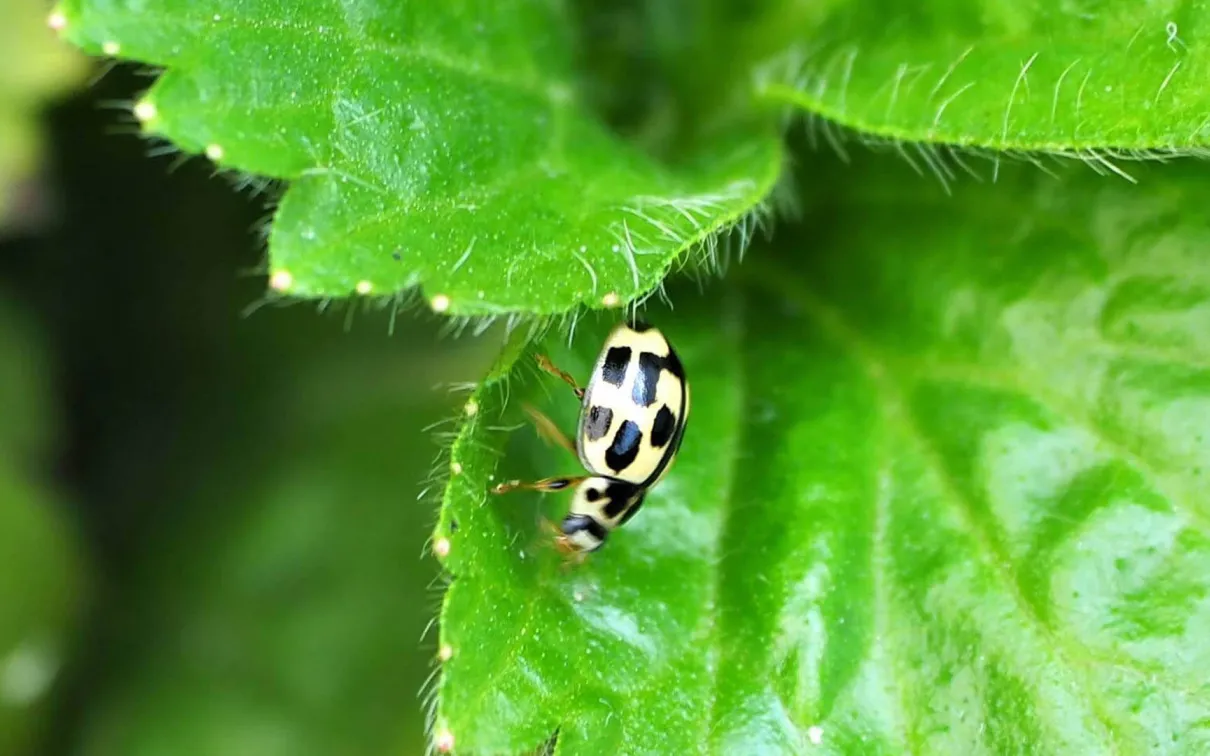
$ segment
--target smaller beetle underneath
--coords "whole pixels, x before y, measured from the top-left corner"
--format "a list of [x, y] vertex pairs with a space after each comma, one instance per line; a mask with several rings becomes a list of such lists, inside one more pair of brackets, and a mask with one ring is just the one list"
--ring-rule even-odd
[[577, 455], [589, 475], [548, 478], [532, 482], [510, 481], [492, 488], [496, 494], [517, 490], [552, 492], [574, 488], [572, 503], [559, 526], [547, 523], [557, 546], [565, 555], [582, 556], [600, 548], [613, 530], [625, 524], [639, 511], [648, 490], [663, 478], [680, 448], [689, 408], [689, 390], [681, 360], [662, 334], [640, 320], [617, 325], [606, 338], [587, 386], [582, 389], [571, 375], [555, 366], [544, 354], [535, 356], [540, 367], [570, 385], [582, 403], [576, 443], [571, 442], [550, 419], [532, 407], [525, 406], [540, 435]]

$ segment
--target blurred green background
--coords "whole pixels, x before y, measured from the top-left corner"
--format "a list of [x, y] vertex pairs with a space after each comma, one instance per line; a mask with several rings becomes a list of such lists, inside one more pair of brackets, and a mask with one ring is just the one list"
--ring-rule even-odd
[[[236, 191], [237, 178], [215, 177], [206, 161], [165, 154], [135, 134], [128, 107], [152, 79], [135, 68], [81, 70], [77, 88], [42, 105], [33, 96], [19, 100], [44, 138], [41, 166], [22, 171], [0, 225], [0, 754], [419, 754], [425, 749], [420, 691], [432, 667], [436, 633], [420, 638], [437, 613], [441, 592], [435, 561], [424, 552], [437, 505], [421, 493], [439, 448], [427, 426], [452, 416], [458, 397], [445, 387], [480, 376], [498, 339], [442, 338], [436, 319], [401, 313], [390, 335], [390, 312], [304, 305], [255, 307], [264, 289], [259, 233], [273, 192]], [[0, 82], [0, 125], [17, 102]], [[0, 21], [18, 4], [26, 0], [0, 0]]]

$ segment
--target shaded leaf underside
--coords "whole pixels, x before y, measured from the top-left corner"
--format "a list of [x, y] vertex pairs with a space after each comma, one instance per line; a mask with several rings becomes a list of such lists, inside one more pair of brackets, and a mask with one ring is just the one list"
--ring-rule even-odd
[[1198, 30], [1207, 19], [1205, 6], [1195, 3], [1116, 4], [1087, 2], [1063, 3], [941, 0], [924, 4], [896, 5], [893, 15], [877, 0], [778, 6], [758, 38], [766, 49], [787, 49], [769, 62], [759, 85], [767, 96], [878, 137], [993, 148], [1081, 154], [1082, 150], [1190, 151], [1203, 149], [1210, 139], [1210, 94], [1204, 84], [1210, 74], [1210, 59]]
[[[915, 179], [864, 167], [795, 235], [776, 249], [756, 250], [728, 284], [652, 317], [678, 345], [693, 387], [694, 407], [681, 457], [640, 513], [582, 568], [564, 574], [541, 541], [534, 498], [486, 496], [492, 478], [574, 472], [576, 461], [540, 444], [520, 422], [520, 399], [538, 402], [571, 429], [577, 404], [565, 387], [537, 378], [523, 362], [505, 393], [498, 382], [481, 387], [452, 454], [452, 476], [436, 538], [450, 545], [444, 564], [455, 577], [443, 612], [442, 641], [452, 656], [443, 669], [438, 727], [469, 753], [510, 753], [533, 747], [558, 729], [560, 753], [794, 753], [810, 746], [837, 753], [1198, 753], [1210, 746], [1210, 688], [1200, 671], [1210, 659], [1210, 513], [1203, 497], [1210, 401], [1205, 212], [1205, 189], [1196, 172], [1148, 172], [1145, 193], [1068, 176], [1060, 182], [1014, 171], [998, 188], [962, 184], [953, 203]], [[607, 322], [580, 331], [573, 351], [550, 345], [550, 351], [577, 376], [585, 376]], [[552, 496], [540, 504], [548, 517], [562, 516], [566, 499]]]
[[374, 293], [391, 296], [421, 287], [434, 308], [454, 314], [563, 313], [580, 304], [600, 308], [627, 302], [651, 292], [684, 251], [742, 220], [765, 200], [781, 170], [780, 146], [775, 134], [759, 127], [723, 134], [691, 151], [675, 167], [656, 162], [606, 129], [578, 100], [571, 20], [561, 3], [399, 3], [382, 0], [294, 3], [277, 0], [68, 0], [63, 7], [68, 37], [92, 52], [103, 51], [167, 68], [144, 99], [145, 127], [190, 152], [204, 152], [224, 167], [292, 181], [276, 214], [269, 242], [271, 282], [283, 292], [308, 298]]

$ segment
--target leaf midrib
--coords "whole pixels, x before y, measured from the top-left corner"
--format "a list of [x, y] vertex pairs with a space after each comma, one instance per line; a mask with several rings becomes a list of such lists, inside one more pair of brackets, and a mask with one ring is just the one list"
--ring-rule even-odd
[[[707, 592], [710, 608], [710, 651], [713, 655], [706, 724], [706, 736], [702, 741], [701, 753], [711, 753], [712, 738], [719, 722], [717, 706], [720, 674], [722, 667], [720, 620], [721, 610], [719, 599], [723, 571], [730, 560], [726, 552], [719, 553], [732, 527], [736, 510], [733, 497], [747, 425], [741, 419], [747, 416], [747, 386], [746, 363], [742, 358], [735, 361], [734, 379], [736, 383], [734, 417], [739, 418], [735, 425], [737, 431], [732, 437], [732, 447], [725, 456], [729, 460], [719, 501], [726, 505], [710, 558], [710, 563], [718, 566], [709, 572], [711, 577]], [[721, 324], [722, 332], [730, 336], [725, 353], [738, 354], [737, 339], [741, 339], [744, 327], [743, 309], [734, 291], [728, 288], [723, 305], [723, 317], [735, 319], [735, 328], [728, 329], [726, 323]], [[746, 567], [742, 563], [737, 567], [742, 570]]]

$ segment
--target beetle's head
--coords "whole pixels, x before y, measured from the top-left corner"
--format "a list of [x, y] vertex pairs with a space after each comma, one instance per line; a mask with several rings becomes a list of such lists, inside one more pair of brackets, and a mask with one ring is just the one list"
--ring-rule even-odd
[[612, 499], [618, 494], [616, 482], [602, 476], [592, 476], [585, 479], [575, 488], [568, 512], [559, 525], [555, 543], [563, 553], [591, 552], [601, 548], [612, 526], [608, 512], [613, 511]]
[[602, 546], [610, 531], [624, 523], [634, 514], [643, 497], [643, 491], [632, 484], [603, 476], [593, 476], [585, 479], [576, 487], [568, 513], [559, 525], [555, 544], [565, 553], [594, 552]]

